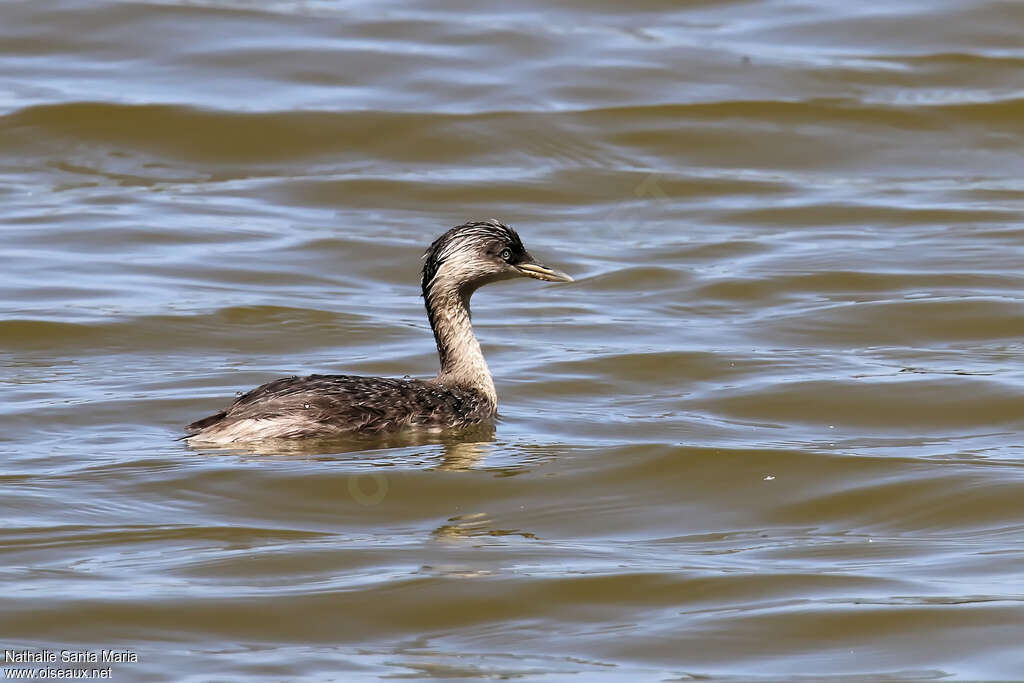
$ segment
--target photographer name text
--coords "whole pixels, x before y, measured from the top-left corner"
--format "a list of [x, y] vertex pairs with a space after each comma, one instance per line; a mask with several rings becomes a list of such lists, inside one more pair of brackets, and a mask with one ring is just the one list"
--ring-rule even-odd
[[35, 663], [40, 664], [67, 663], [135, 663], [139, 661], [137, 653], [131, 650], [102, 649], [98, 650], [16, 650], [4, 649], [4, 662], [9, 663]]

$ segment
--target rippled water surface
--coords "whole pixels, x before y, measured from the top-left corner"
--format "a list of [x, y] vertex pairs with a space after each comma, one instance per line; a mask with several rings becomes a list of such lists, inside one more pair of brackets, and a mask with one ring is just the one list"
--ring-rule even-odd
[[[0, 5], [0, 577], [0, 641], [5, 650], [59, 653], [123, 649], [139, 661], [108, 664], [113, 680], [363, 680], [391, 678], [570, 680], [1024, 680], [1024, 270], [1024, 4], [991, 0], [825, 1], [468, 3], [11, 0]], [[499, 389], [502, 417], [493, 434], [410, 442], [205, 452], [178, 442], [182, 425], [222, 406], [238, 392], [282, 375], [321, 372], [432, 376], [438, 362], [417, 289], [421, 250], [447, 226], [492, 215], [517, 226], [531, 252], [576, 276], [575, 285], [505, 282], [477, 293], [474, 319]]]

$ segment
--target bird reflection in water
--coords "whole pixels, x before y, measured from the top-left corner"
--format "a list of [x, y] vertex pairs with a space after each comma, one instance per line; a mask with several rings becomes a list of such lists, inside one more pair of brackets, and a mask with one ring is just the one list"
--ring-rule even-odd
[[[427, 468], [442, 471], [468, 470], [483, 464], [488, 454], [494, 451], [495, 426], [487, 423], [456, 431], [440, 433], [404, 432], [385, 434], [359, 434], [327, 439], [267, 439], [224, 446], [189, 444], [191, 450], [210, 454], [271, 456], [312, 457], [321, 460], [360, 454], [360, 461], [372, 460], [379, 451], [388, 451], [386, 464], [389, 468], [406, 463], [427, 464]], [[423, 449], [423, 447], [441, 446], [439, 459], [436, 448]], [[395, 452], [395, 449], [406, 449], [409, 453]], [[429, 461], [436, 461], [431, 467]]]

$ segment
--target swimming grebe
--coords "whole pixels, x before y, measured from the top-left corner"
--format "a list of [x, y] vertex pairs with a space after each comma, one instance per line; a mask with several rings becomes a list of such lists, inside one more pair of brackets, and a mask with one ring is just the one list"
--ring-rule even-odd
[[226, 444], [266, 439], [325, 438], [350, 434], [382, 433], [414, 428], [435, 430], [467, 427], [492, 420], [497, 414], [497, 398], [494, 383], [471, 325], [470, 297], [483, 284], [524, 276], [551, 282], [572, 282], [572, 277], [534, 261], [513, 229], [493, 219], [454, 226], [433, 242], [426, 252], [422, 276], [422, 293], [439, 354], [441, 372], [432, 380], [398, 379], [345, 375], [316, 375], [278, 379], [251, 390], [221, 412], [189, 424], [187, 430], [190, 443]]

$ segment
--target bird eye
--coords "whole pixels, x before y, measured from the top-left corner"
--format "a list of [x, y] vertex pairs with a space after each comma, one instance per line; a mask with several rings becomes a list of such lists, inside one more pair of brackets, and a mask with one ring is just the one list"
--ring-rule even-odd
[[510, 249], [506, 248], [501, 251], [500, 256], [503, 260], [508, 261], [510, 260], [512, 255]]

